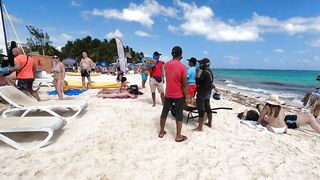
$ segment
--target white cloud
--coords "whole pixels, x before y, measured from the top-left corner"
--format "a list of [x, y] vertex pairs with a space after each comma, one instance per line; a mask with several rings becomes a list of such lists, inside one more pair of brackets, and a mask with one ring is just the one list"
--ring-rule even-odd
[[88, 30], [83, 30], [79, 32], [80, 35], [89, 36], [91, 35], [91, 32]]
[[110, 32], [106, 34], [106, 38], [109, 39], [116, 38], [114, 37], [119, 37], [119, 38], [123, 37], [123, 34], [119, 31], [121, 30], [117, 29], [113, 32]]
[[318, 39], [316, 39], [308, 42], [306, 43], [313, 47], [320, 47], [320, 38]]
[[274, 52], [278, 53], [282, 53], [286, 51], [283, 49], [274, 49]]
[[82, 5], [81, 4], [81, 3], [77, 1], [73, 0], [71, 2], [71, 6], [77, 7]]
[[[266, 16], [261, 16], [256, 13], [253, 13], [253, 16], [249, 19], [241, 23], [237, 23], [233, 20], [225, 21], [216, 16], [211, 8], [207, 6], [202, 6], [198, 7], [194, 2], [190, 3], [186, 3], [179, 0], [175, 0], [175, 4], [181, 8], [183, 16], [183, 22], [177, 27], [186, 35], [198, 35], [205, 36], [208, 40], [219, 41], [255, 41], [262, 40], [261, 34], [266, 33], [286, 33], [290, 35], [294, 35], [298, 33], [311, 33], [313, 32], [320, 33], [320, 17], [309, 17], [305, 18], [301, 17], [294, 17], [284, 20], [278, 20], [278, 19]], [[172, 28], [168, 26], [168, 30], [171, 30]]]
[[[10, 14], [9, 15], [9, 16], [12, 22], [16, 24], [21, 24], [23, 21], [23, 19], [18, 18]], [[8, 16], [4, 16], [6, 20], [7, 19], [8, 21]]]
[[67, 41], [69, 41], [73, 39], [73, 37], [71, 35], [64, 33], [56, 35], [54, 35], [50, 36], [51, 41], [52, 39], [53, 45], [54, 43], [57, 47], [65, 45]]
[[65, 33], [62, 33], [60, 37], [63, 39], [67, 40], [71, 40], [73, 37], [72, 36]]
[[151, 35], [145, 32], [141, 31], [135, 31], [135, 33], [134, 34], [141, 37], [151, 37]]
[[[150, 28], [154, 23], [152, 17], [157, 16], [164, 16], [173, 17], [177, 16], [177, 10], [171, 7], [166, 7], [161, 5], [155, 0], [144, 0], [142, 4], [140, 4], [130, 3], [128, 8], [125, 8], [121, 10], [113, 9], [107, 9], [101, 10], [96, 8], [91, 12], [89, 14], [93, 15], [94, 16], [102, 16], [107, 19], [117, 19], [126, 21], [130, 21], [139, 23]], [[85, 14], [88, 14], [86, 11]]]
[[91, 12], [89, 11], [82, 11], [81, 13], [81, 17], [86, 20], [90, 20], [89, 19]]
[[167, 31], [174, 32], [178, 31], [179, 28], [175, 26], [171, 25], [168, 25], [167, 29], [169, 30]]
[[238, 64], [239, 63], [238, 60], [239, 62], [239, 57], [231, 55], [227, 55], [223, 57], [228, 60], [229, 64], [234, 65]]
[[183, 9], [184, 22], [179, 26], [185, 35], [201, 35], [205, 36], [208, 40], [223, 41], [251, 41], [259, 39], [259, 34], [257, 29], [253, 27], [248, 26], [230, 25], [216, 18], [211, 8], [206, 6], [199, 7], [194, 3], [190, 3], [190, 4], [182, 2], [179, 0], [175, 0], [176, 4]]

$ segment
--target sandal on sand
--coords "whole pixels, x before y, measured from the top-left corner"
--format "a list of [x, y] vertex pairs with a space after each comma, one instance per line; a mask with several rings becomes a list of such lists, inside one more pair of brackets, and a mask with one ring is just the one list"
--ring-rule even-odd
[[162, 134], [160, 131], [159, 136], [159, 138], [163, 138], [164, 136], [167, 132], [165, 131], [164, 130]]
[[175, 139], [176, 142], [182, 142], [188, 139], [186, 136], [181, 136], [184, 137], [180, 140]]

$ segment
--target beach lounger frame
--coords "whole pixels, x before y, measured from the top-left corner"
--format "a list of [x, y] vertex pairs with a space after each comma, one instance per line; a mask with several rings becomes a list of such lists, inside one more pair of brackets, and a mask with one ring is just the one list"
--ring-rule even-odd
[[[10, 107], [9, 109], [5, 110], [2, 114], [3, 119], [4, 118], [8, 118], [7, 114], [11, 112], [22, 111], [24, 111], [20, 117], [24, 117], [29, 113], [37, 110], [44, 111], [56, 117], [62, 117], [51, 109], [62, 108], [69, 108], [74, 109], [76, 110], [75, 114], [72, 115], [71, 118], [75, 118], [81, 111], [87, 107], [87, 105], [86, 101], [82, 100], [57, 100], [43, 101], [39, 101], [39, 102], [34, 100], [25, 94], [23, 92], [12, 86], [2, 86], [4, 87], [0, 87], [0, 95], [3, 99], [9, 103]], [[18, 100], [13, 97], [13, 94], [17, 96], [22, 99]], [[9, 98], [8, 95], [12, 95]]]
[[[194, 107], [186, 106], [185, 105], [184, 110], [188, 112], [187, 117], [186, 123], [190, 122], [189, 121], [189, 120], [193, 120], [199, 117], [199, 113], [198, 112], [197, 107]], [[224, 107], [219, 107], [215, 108], [212, 108], [211, 111], [213, 114], [217, 114], [217, 111], [215, 110], [232, 110], [232, 108]], [[172, 116], [174, 116], [175, 118], [174, 106], [172, 106], [170, 111], [171, 111]], [[196, 114], [198, 115], [193, 115]]]
[[0, 140], [14, 148], [18, 150], [23, 150], [25, 149], [22, 145], [10, 138], [4, 135], [3, 133], [9, 133], [30, 132], [44, 132], [48, 133], [48, 134], [45, 139], [41, 141], [38, 145], [34, 146], [33, 149], [40, 148], [48, 144], [52, 137], [53, 137], [54, 131], [61, 129], [66, 123], [64, 119], [56, 117], [9, 117], [11, 118], [0, 119]]

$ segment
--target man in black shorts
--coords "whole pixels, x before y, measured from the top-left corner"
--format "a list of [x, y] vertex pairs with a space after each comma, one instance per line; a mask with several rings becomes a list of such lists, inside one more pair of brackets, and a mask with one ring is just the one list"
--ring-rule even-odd
[[18, 89], [30, 96], [30, 95], [37, 99], [40, 102], [40, 98], [36, 91], [33, 91], [32, 87], [35, 76], [35, 61], [30, 57], [26, 55], [22, 54], [22, 52], [20, 48], [14, 48], [13, 50], [13, 54], [15, 58], [14, 61], [15, 66], [10, 68], [10, 72], [16, 71], [18, 81], [17, 85]]
[[82, 55], [83, 57], [80, 63], [80, 69], [82, 80], [82, 89], [85, 89], [85, 79], [87, 76], [88, 82], [87, 88], [90, 89], [91, 87], [91, 81], [90, 74], [91, 70], [95, 65], [93, 61], [89, 58], [86, 52], [83, 52]]
[[210, 69], [210, 61], [207, 57], [199, 61], [200, 66], [196, 70], [196, 75], [197, 95], [196, 100], [199, 116], [199, 122], [198, 127], [194, 130], [198, 131], [202, 131], [202, 127], [204, 122], [204, 113], [207, 112], [208, 122], [206, 125], [211, 128], [212, 126], [212, 113], [210, 105], [211, 92], [213, 87], [212, 82], [213, 84], [213, 75]]
[[173, 59], [169, 61], [164, 65], [166, 77], [166, 89], [165, 94], [164, 103], [160, 119], [160, 127], [159, 138], [163, 138], [166, 133], [164, 129], [166, 121], [167, 116], [170, 110], [173, 103], [175, 104], [176, 108], [176, 135], [175, 142], [181, 142], [187, 140], [187, 137], [181, 134], [183, 115], [183, 109], [186, 102], [189, 98], [187, 88], [187, 69], [180, 61], [182, 58], [182, 50], [180, 46], [175, 46], [172, 50], [171, 55], [172, 53]]

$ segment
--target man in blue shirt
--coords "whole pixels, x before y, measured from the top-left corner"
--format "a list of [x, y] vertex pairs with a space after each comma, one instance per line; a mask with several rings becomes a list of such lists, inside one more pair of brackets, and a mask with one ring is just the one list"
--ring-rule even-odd
[[196, 86], [197, 88], [195, 80], [196, 76], [196, 67], [197, 59], [193, 57], [192, 56], [189, 60], [188, 58], [189, 63], [189, 67], [190, 66], [187, 71], [187, 78], [188, 88], [188, 92], [190, 97], [194, 98], [196, 91]]

